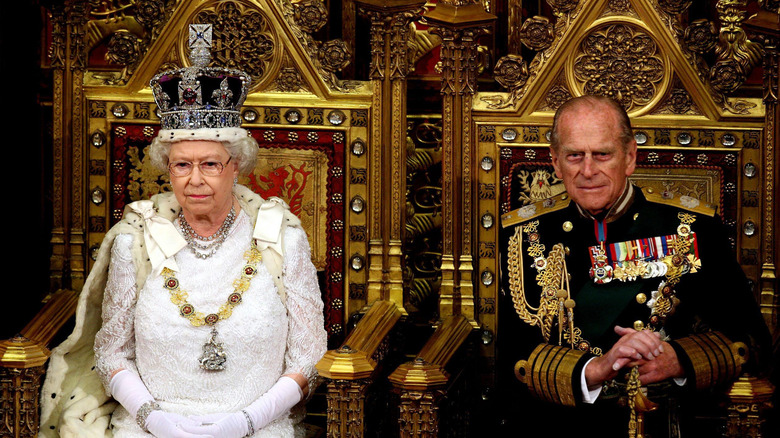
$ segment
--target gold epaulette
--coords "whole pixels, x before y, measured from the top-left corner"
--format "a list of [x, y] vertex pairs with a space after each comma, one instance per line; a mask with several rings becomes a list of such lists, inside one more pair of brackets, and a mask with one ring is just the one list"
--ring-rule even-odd
[[679, 208], [706, 216], [714, 216], [717, 211], [717, 207], [710, 204], [689, 196], [681, 196], [672, 194], [671, 197], [665, 196], [650, 187], [643, 187], [642, 191], [648, 201], [671, 206]]
[[570, 204], [571, 200], [567, 193], [564, 192], [556, 196], [524, 206], [502, 215], [501, 221], [504, 228], [536, 218], [545, 214], [565, 208]]

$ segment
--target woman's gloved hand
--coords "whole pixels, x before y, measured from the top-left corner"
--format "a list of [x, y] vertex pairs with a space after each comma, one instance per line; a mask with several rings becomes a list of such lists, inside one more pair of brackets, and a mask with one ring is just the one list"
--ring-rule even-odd
[[190, 423], [185, 424], [181, 423], [181, 431], [196, 434], [199, 436], [204, 436], [208, 435], [221, 438], [241, 438], [249, 435], [250, 430], [248, 420], [242, 411], [231, 413], [220, 413], [189, 417]]
[[221, 438], [239, 438], [252, 435], [257, 431], [265, 427], [271, 422], [297, 404], [303, 397], [303, 392], [297, 381], [290, 377], [282, 376], [265, 394], [243, 410], [232, 413], [221, 413], [189, 417], [201, 425], [179, 424], [182, 430], [196, 434], [206, 434]]
[[[138, 421], [138, 412], [142, 406], [155, 401], [138, 375], [128, 370], [123, 369], [115, 373], [109, 384], [109, 388], [114, 398], [123, 405], [130, 415]], [[180, 426], [184, 425], [195, 426], [199, 424], [193, 420], [178, 414], [166, 412], [158, 409], [150, 411], [145, 419], [144, 428], [158, 438], [204, 438], [213, 436], [200, 432], [193, 433], [182, 430]]]
[[150, 413], [146, 420], [146, 426], [149, 432], [158, 438], [213, 438], [220, 435], [214, 435], [188, 432], [182, 429], [183, 425], [194, 426], [200, 424], [187, 417], [181, 415], [160, 410], [155, 410]]

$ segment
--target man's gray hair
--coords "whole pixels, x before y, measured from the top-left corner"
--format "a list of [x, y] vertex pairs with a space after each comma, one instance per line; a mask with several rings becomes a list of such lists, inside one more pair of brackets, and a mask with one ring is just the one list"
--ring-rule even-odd
[[589, 106], [594, 107], [602, 105], [612, 109], [617, 117], [618, 127], [619, 128], [618, 137], [622, 144], [626, 147], [634, 138], [633, 132], [628, 114], [621, 104], [611, 98], [597, 95], [585, 95], [578, 97], [572, 98], [560, 106], [555, 113], [551, 134], [550, 143], [551, 148], [558, 150], [560, 145], [559, 122], [560, 118], [567, 112], [583, 106]]

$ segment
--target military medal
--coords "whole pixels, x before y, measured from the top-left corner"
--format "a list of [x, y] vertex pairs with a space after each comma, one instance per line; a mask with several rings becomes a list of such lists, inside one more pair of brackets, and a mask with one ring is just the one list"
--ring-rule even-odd
[[598, 284], [606, 283], [613, 279], [625, 282], [641, 279], [659, 278], [671, 275], [676, 276], [696, 272], [700, 265], [696, 235], [691, 229], [690, 224], [682, 224], [678, 229], [678, 234], [645, 238], [613, 243], [607, 245], [601, 244], [589, 247], [592, 265], [589, 272], [591, 278]]
[[600, 244], [590, 247], [589, 251], [592, 265], [589, 271], [590, 276], [596, 284], [605, 284], [610, 282], [613, 277], [613, 268], [606, 253], [604, 244], [606, 240], [606, 225], [604, 222], [594, 221], [595, 231], [596, 236]]
[[590, 248], [592, 264], [592, 266], [589, 271], [589, 274], [596, 284], [605, 284], [610, 282], [613, 277], [613, 267], [608, 263], [608, 259], [601, 246], [595, 246]]

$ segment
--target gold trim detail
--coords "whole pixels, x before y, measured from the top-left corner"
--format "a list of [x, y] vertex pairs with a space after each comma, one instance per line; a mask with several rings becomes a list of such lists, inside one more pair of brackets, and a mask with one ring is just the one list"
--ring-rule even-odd
[[733, 343], [720, 332], [710, 332], [702, 334], [695, 334], [675, 341], [683, 350], [688, 357], [692, 365], [694, 374], [693, 380], [697, 389], [705, 389], [734, 379], [741, 372], [741, 365], [746, 361], [746, 345], [739, 343]]
[[527, 360], [517, 362], [515, 366], [515, 373], [517, 378], [528, 386], [529, 390], [537, 397], [547, 401], [566, 406], [575, 406], [576, 402], [574, 395], [573, 376], [575, 367], [580, 359], [584, 356], [585, 352], [571, 349], [567, 347], [541, 344], [536, 347]]

